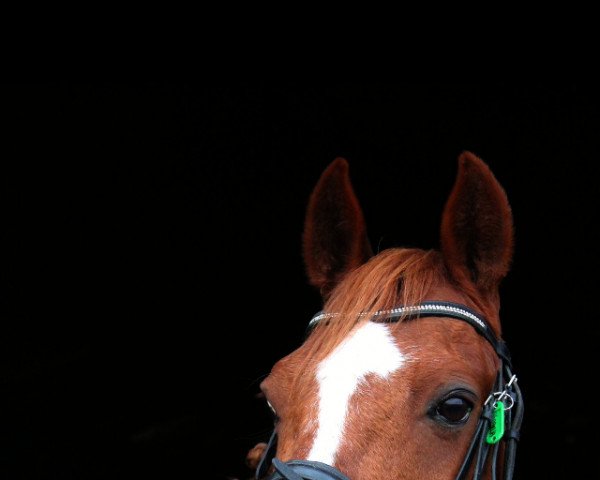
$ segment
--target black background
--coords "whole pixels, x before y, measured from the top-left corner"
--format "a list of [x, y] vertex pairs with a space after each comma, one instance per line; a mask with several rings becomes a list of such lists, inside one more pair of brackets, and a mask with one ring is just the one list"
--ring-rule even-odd
[[273, 363], [300, 344], [308, 318], [320, 307], [319, 297], [306, 283], [300, 252], [304, 211], [309, 194], [323, 169], [337, 156], [346, 156], [376, 249], [398, 246], [437, 247], [440, 214], [455, 177], [457, 155], [471, 149], [488, 163], [506, 190], [515, 216], [516, 254], [512, 271], [502, 287], [504, 329], [528, 404], [518, 462], [518, 478], [566, 478], [585, 472], [595, 442], [598, 414], [593, 387], [598, 378], [597, 251], [599, 98], [595, 89], [579, 86], [376, 85], [211, 87], [149, 85], [135, 86], [3, 86], [0, 96], [0, 169], [2, 208], [0, 379], [0, 456], [3, 478], [248, 478], [242, 459], [250, 447], [267, 436], [271, 417], [257, 395], [259, 383]]

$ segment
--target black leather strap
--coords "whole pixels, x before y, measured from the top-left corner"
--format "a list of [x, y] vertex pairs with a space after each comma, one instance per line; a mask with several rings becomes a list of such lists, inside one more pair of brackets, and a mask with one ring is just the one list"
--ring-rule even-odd
[[274, 473], [268, 480], [350, 480], [346, 476], [333, 467], [323, 463], [315, 461], [301, 460], [295, 460], [285, 463], [275, 458], [273, 461]]
[[255, 474], [255, 480], [259, 480], [265, 477], [273, 459], [275, 455], [277, 447], [277, 435], [275, 429], [272, 433], [262, 457], [257, 467]]
[[[498, 356], [510, 365], [510, 353], [504, 341], [498, 339], [483, 316], [479, 315], [464, 305], [458, 304], [452, 302], [432, 301], [426, 301], [418, 306], [418, 310], [413, 313], [402, 311], [404, 307], [399, 307], [389, 312], [377, 312], [373, 319], [375, 321], [395, 322], [401, 319], [414, 319], [426, 317], [437, 317], [458, 319], [464, 321], [470, 325], [491, 344]], [[394, 313], [395, 310], [400, 310], [399, 314]]]
[[[408, 306], [401, 306], [388, 310], [364, 313], [363, 315], [370, 317], [371, 321], [378, 322], [396, 322], [400, 320], [407, 320], [428, 317], [437, 317], [458, 319], [468, 323], [491, 344], [497, 354], [504, 362], [510, 366], [511, 362], [510, 353], [505, 343], [497, 338], [485, 318], [464, 305], [451, 302], [441, 301], [424, 301], [420, 304]], [[309, 330], [321, 321], [327, 321], [328, 318], [335, 317], [338, 313], [327, 313], [321, 311], [314, 315], [309, 324]]]

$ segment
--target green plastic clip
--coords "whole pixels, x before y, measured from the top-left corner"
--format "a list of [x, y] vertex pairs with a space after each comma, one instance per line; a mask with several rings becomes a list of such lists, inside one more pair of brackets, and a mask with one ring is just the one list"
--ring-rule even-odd
[[486, 442], [489, 444], [495, 444], [501, 439], [504, 434], [505, 428], [505, 407], [503, 401], [497, 401], [494, 407], [494, 410], [492, 414], [492, 419], [490, 428], [486, 436]]

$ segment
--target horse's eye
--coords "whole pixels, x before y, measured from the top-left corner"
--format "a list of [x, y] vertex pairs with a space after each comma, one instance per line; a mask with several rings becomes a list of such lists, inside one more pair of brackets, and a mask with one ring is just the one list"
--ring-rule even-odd
[[437, 405], [435, 409], [435, 416], [449, 424], [453, 425], [457, 425], [466, 423], [473, 408], [472, 403], [462, 397], [454, 396], [446, 398]]

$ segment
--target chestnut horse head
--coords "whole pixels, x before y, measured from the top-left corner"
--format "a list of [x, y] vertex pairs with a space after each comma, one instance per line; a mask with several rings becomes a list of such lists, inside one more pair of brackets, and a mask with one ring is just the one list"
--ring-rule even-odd
[[323, 312], [313, 319], [309, 336], [300, 348], [277, 362], [260, 387], [276, 417], [275, 432], [256, 477], [266, 474], [273, 456], [272, 478], [377, 480], [412, 479], [496, 478], [497, 471], [509, 479], [512, 475], [515, 445], [522, 416], [522, 403], [505, 346], [501, 340], [498, 285], [509, 269], [513, 247], [512, 215], [505, 193], [485, 163], [468, 151], [460, 156], [458, 176], [441, 218], [441, 251], [397, 248], [373, 255], [367, 236], [362, 211], [351, 187], [346, 160], [337, 159], [327, 168], [310, 197], [304, 232], [304, 258], [310, 283], [320, 289], [324, 302]]

